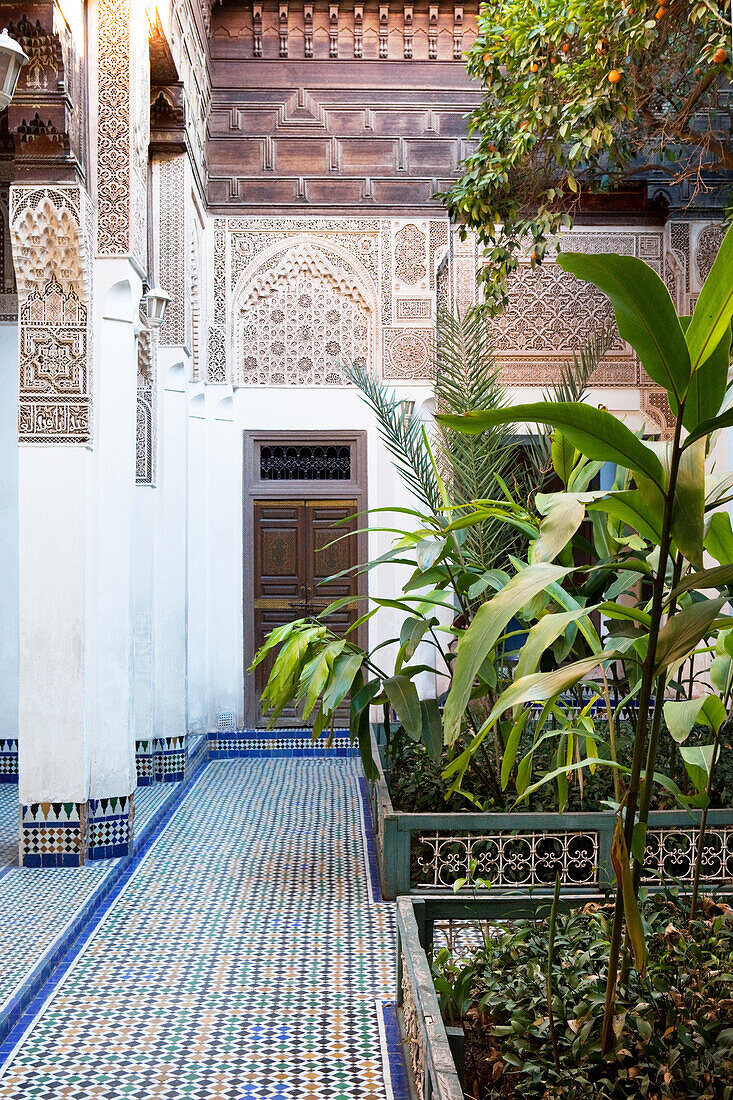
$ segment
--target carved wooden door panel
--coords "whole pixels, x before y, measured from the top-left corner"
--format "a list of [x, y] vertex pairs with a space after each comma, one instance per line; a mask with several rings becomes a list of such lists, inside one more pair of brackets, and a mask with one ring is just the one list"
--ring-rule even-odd
[[[255, 647], [259, 648], [268, 633], [280, 625], [309, 614], [317, 614], [336, 598], [356, 593], [356, 579], [352, 573], [334, 580], [326, 579], [356, 564], [356, 539], [338, 537], [356, 529], [356, 519], [352, 518], [342, 525], [334, 527], [335, 522], [353, 516], [357, 506], [355, 500], [254, 500], [254, 611]], [[341, 635], [357, 617], [358, 610], [346, 608], [329, 616], [328, 626]], [[255, 683], [258, 700], [275, 658], [269, 657], [255, 669]], [[302, 716], [293, 708], [286, 708], [276, 724], [281, 727], [304, 725]], [[344, 705], [337, 716], [339, 725], [348, 725], [348, 706]], [[267, 725], [267, 719], [258, 711], [258, 725]]]

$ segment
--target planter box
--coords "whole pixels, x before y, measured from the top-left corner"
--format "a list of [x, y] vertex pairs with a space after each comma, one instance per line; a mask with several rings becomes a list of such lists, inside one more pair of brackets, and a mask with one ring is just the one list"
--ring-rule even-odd
[[[397, 902], [397, 1014], [405, 1051], [405, 1060], [412, 1078], [411, 1083], [418, 1100], [465, 1100], [457, 1059], [452, 1052], [462, 1050], [462, 1029], [446, 1028], [442, 1020], [427, 953], [436, 937], [449, 938], [452, 922], [487, 921], [530, 916], [536, 912], [537, 900], [525, 895], [485, 897], [463, 901], [461, 897], [400, 897]], [[560, 903], [563, 909], [603, 900], [600, 895], [587, 893], [565, 895]]]
[[[491, 880], [493, 890], [532, 890], [540, 894], [553, 888], [557, 871], [567, 890], [597, 892], [613, 880], [610, 849], [615, 817], [611, 812], [533, 813], [411, 813], [394, 810], [385, 773], [383, 750], [372, 735], [372, 750], [380, 775], [370, 786], [372, 819], [383, 897], [390, 899], [411, 893], [454, 893], [453, 881], [469, 875], [469, 862], [476, 860], [478, 876]], [[692, 882], [698, 815], [680, 811], [653, 811], [649, 817], [644, 885], [653, 888], [663, 878], [688, 885]], [[702, 881], [710, 886], [733, 882], [733, 808], [708, 812]]]

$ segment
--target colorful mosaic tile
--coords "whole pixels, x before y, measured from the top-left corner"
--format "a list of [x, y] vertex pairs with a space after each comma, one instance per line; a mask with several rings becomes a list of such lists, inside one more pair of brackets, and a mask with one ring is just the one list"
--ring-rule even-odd
[[137, 778], [138, 787], [150, 785], [155, 782], [154, 749], [155, 742], [152, 740], [136, 741], [136, 750], [135, 754]]
[[0, 1100], [71, 1098], [81, 1100], [251, 1098], [266, 1100], [388, 1100], [404, 1095], [384, 1073], [385, 1023], [381, 1005], [393, 997], [394, 924], [392, 906], [373, 900], [356, 762], [342, 759], [278, 760], [219, 761], [209, 764], [108, 911], [30, 1029], [22, 1036], [0, 1079]]
[[129, 796], [120, 798], [90, 799], [87, 810], [87, 846], [86, 859], [91, 860], [109, 859], [124, 856], [128, 853], [133, 836], [134, 792]]
[[18, 778], [18, 745], [16, 739], [6, 738], [0, 738], [0, 784], [17, 784]]
[[270, 757], [319, 758], [323, 757], [358, 758], [358, 749], [350, 744], [349, 730], [335, 730], [329, 742], [325, 736], [314, 741], [307, 729], [296, 729], [216, 731], [209, 734], [209, 755], [211, 759], [257, 756]]
[[[76, 939], [94, 911], [129, 864], [131, 859], [99, 861], [83, 867], [37, 868], [18, 868], [18, 814], [17, 789], [0, 788], [0, 852], [7, 857], [6, 865], [0, 868], [0, 1040], [14, 1025]], [[135, 799], [135, 847], [140, 848], [162, 815], [179, 800], [183, 792], [183, 786], [160, 785], [137, 791]]]
[[155, 738], [154, 765], [154, 773], [156, 781], [163, 782], [181, 782], [185, 777], [187, 755], [186, 748], [186, 735], [160, 738]]

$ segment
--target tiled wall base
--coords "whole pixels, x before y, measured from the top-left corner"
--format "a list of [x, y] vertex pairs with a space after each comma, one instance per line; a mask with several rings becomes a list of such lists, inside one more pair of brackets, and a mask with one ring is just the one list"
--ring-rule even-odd
[[134, 809], [134, 793], [120, 798], [91, 799], [87, 802], [58, 802], [25, 804], [20, 807], [21, 826], [20, 833], [20, 863], [27, 867], [46, 867], [79, 866], [89, 861], [127, 855], [132, 841]]
[[114, 858], [127, 855], [130, 849], [133, 835], [134, 809], [134, 792], [127, 797], [104, 799], [90, 799], [87, 808], [87, 860], [93, 860]]
[[329, 746], [326, 736], [313, 741], [309, 729], [297, 729], [216, 731], [209, 734], [209, 758], [215, 759], [254, 756], [261, 757], [358, 757], [358, 748], [351, 746], [348, 730], [335, 730]]
[[158, 738], [152, 740], [136, 742], [136, 765], [138, 785], [143, 786], [158, 782], [178, 782], [184, 780], [187, 761], [186, 735], [172, 737]]
[[0, 741], [0, 783], [18, 783], [18, 744], [16, 739], [2, 738]]

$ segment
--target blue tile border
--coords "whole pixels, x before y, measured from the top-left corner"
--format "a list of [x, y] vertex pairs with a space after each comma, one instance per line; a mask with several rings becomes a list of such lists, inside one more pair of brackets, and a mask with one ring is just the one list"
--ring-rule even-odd
[[170, 794], [134, 839], [131, 853], [120, 859], [97, 889], [90, 896], [61, 935], [18, 987], [0, 1015], [0, 1071], [22, 1035], [35, 1018], [47, 999], [57, 986], [83, 946], [88, 940], [153, 843], [167, 825], [181, 803], [204, 772], [208, 762], [202, 760], [191, 776]]
[[375, 902], [381, 902], [385, 900], [381, 891], [377, 855], [371, 813], [371, 806], [369, 789], [366, 777], [360, 776], [358, 781], [362, 812], [363, 825], [367, 846], [368, 870], [370, 877], [372, 893]]
[[404, 1044], [400, 1031], [397, 1015], [396, 1002], [392, 1001], [383, 1001], [378, 1006], [378, 1011], [381, 1016], [381, 1031], [384, 1043], [383, 1056], [389, 1075], [390, 1081], [386, 1082], [391, 1089], [392, 1100], [412, 1100], [412, 1093], [410, 1089], [405, 1057]]

